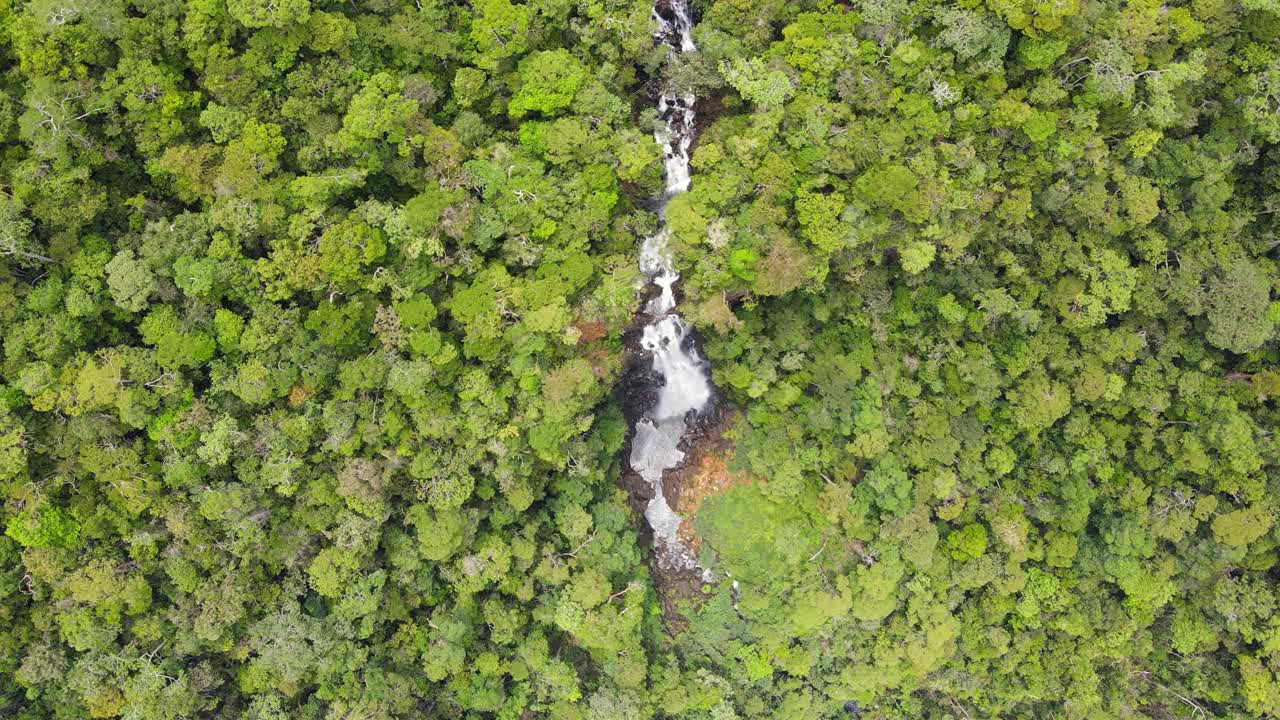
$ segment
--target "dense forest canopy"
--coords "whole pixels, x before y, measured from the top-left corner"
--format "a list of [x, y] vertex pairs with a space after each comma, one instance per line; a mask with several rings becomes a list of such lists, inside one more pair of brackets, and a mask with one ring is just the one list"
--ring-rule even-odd
[[[647, 0], [0, 0], [0, 715], [17, 719], [246, 720], [896, 718], [1255, 718], [1280, 716], [1280, 481], [1277, 217], [1280, 206], [1280, 6], [1273, 0], [694, 0], [696, 51], [668, 56]], [[673, 88], [700, 98], [692, 186], [665, 208], [684, 315], [698, 327], [730, 420], [727, 483], [686, 520], [717, 580], [665, 607], [643, 526], [620, 483], [629, 431], [615, 392], [639, 298], [638, 241], [659, 225], [652, 201], [665, 186], [653, 98]]]

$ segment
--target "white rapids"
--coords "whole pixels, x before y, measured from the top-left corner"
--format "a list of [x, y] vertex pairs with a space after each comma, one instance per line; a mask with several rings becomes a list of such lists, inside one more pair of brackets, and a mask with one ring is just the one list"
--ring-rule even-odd
[[[661, 226], [656, 233], [644, 239], [640, 254], [640, 270], [658, 290], [643, 309], [651, 318], [643, 330], [640, 346], [652, 356], [653, 370], [663, 378], [656, 405], [635, 425], [629, 462], [631, 467], [653, 488], [654, 495], [646, 507], [645, 517], [653, 529], [655, 546], [660, 566], [692, 570], [698, 567], [695, 556], [677, 534], [682, 519], [671, 508], [663, 492], [663, 473], [684, 461], [685, 453], [678, 448], [686, 430], [689, 413], [703, 411], [712, 397], [706, 362], [687, 339], [687, 328], [675, 311], [676, 301], [673, 288], [678, 279], [668, 248], [669, 230]], [[688, 189], [690, 182], [689, 149], [693, 139], [696, 97], [691, 93], [680, 95], [668, 89], [659, 99], [657, 107], [662, 124], [655, 131], [655, 139], [664, 150], [665, 189], [658, 208], [660, 223], [668, 200]], [[673, 54], [697, 50], [690, 36], [691, 23], [686, 0], [657, 0], [652, 14], [660, 27], [654, 37]], [[659, 11], [659, 5], [667, 10], [668, 17]]]

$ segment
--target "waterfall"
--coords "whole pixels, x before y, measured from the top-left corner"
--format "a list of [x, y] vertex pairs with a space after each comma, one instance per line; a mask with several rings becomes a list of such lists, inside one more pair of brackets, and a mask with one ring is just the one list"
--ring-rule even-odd
[[[668, 89], [658, 98], [657, 109], [662, 124], [655, 129], [655, 139], [664, 151], [665, 189], [658, 205], [659, 230], [642, 241], [639, 268], [656, 290], [644, 308], [646, 321], [639, 345], [651, 357], [653, 372], [662, 378], [656, 403], [635, 424], [629, 461], [631, 468], [652, 487], [654, 494], [644, 513], [652, 528], [658, 562], [666, 568], [697, 570], [696, 559], [677, 534], [682, 519], [671, 508], [663, 492], [663, 473], [680, 465], [686, 454], [679, 448], [688, 428], [689, 417], [705, 410], [713, 395], [707, 363], [699, 354], [684, 322], [675, 311], [674, 285], [679, 279], [668, 248], [669, 233], [664, 220], [665, 207], [671, 198], [687, 190], [690, 183], [689, 149], [693, 141], [696, 97], [691, 93], [679, 95]], [[656, 0], [652, 14], [659, 25], [654, 39], [668, 48], [669, 55], [697, 50], [690, 35], [691, 23], [686, 0]]]

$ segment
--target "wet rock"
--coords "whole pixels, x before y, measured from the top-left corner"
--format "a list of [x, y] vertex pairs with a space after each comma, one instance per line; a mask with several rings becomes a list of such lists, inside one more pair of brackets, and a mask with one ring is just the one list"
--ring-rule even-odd
[[[710, 573], [699, 567], [693, 551], [681, 534], [683, 519], [676, 513], [664, 487], [669, 474], [682, 468], [692, 444], [696, 443], [709, 418], [718, 416], [718, 391], [714, 388], [698, 335], [676, 314], [678, 273], [673, 266], [668, 244], [669, 232], [662, 223], [666, 202], [690, 187], [689, 151], [696, 131], [696, 96], [666, 89], [657, 96], [657, 110], [661, 123], [654, 131], [655, 140], [663, 147], [665, 188], [655, 207], [660, 221], [657, 231], [643, 239], [640, 255], [640, 270], [648, 279], [633, 329], [623, 336], [626, 348], [623, 373], [616, 393], [632, 431], [625, 450], [629, 470], [621, 480], [630, 493], [633, 507], [646, 518], [645, 537], [654, 543], [654, 573], [669, 587], [692, 585], [696, 589]], [[690, 34], [691, 22], [687, 0], [656, 0], [652, 10], [658, 25], [655, 41], [666, 45], [670, 55], [696, 50]]]

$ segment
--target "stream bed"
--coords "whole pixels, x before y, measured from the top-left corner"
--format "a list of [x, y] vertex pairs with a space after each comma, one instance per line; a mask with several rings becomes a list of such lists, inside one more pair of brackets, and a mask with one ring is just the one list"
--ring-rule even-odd
[[[696, 98], [692, 93], [680, 94], [668, 87], [657, 99], [659, 123], [654, 138], [663, 149], [665, 189], [657, 204], [659, 230], [644, 239], [640, 251], [640, 269], [647, 279], [646, 301], [637, 318], [642, 327], [633, 352], [638, 353], [638, 379], [628, 385], [637, 386], [645, 401], [631, 404], [633, 422], [629, 458], [630, 469], [642, 478], [652, 495], [644, 506], [644, 515], [652, 531], [657, 565], [661, 571], [700, 572], [702, 580], [711, 581], [710, 570], [700, 569], [694, 553], [678, 534], [682, 518], [673, 510], [663, 489], [664, 476], [685, 462], [694, 426], [711, 415], [716, 401], [708, 364], [700, 351], [698, 339], [676, 311], [675, 286], [679, 279], [668, 247], [669, 233], [663, 214], [670, 199], [690, 188], [690, 148], [694, 139]], [[654, 40], [667, 47], [669, 56], [696, 50], [690, 34], [692, 23], [686, 0], [657, 0], [653, 13], [659, 27]]]

